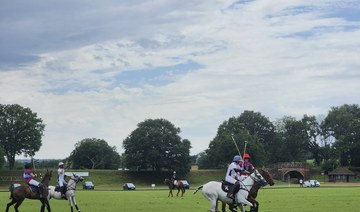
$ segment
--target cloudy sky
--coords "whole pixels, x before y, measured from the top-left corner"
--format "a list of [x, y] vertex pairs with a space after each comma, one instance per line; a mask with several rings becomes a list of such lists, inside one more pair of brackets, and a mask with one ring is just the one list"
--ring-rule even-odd
[[34, 158], [64, 158], [70, 155], [75, 143], [85, 138], [103, 138], [112, 146], [116, 146], [119, 153], [123, 153], [122, 142], [136, 127], [138, 123], [148, 119], [165, 118], [181, 129], [181, 136], [190, 140], [192, 144], [191, 154], [196, 154], [206, 149], [216, 134], [218, 125], [232, 116], [239, 116], [245, 109], [259, 112], [273, 121], [287, 115], [299, 118], [304, 114], [325, 116], [332, 106], [360, 103], [360, 4], [358, 0], [275, 0], [188, 0], [121, 0], [89, 1], [85, 0], [39, 1], [0, 0], [0, 104], [17, 104], [28, 107], [40, 117], [46, 125], [42, 147]]

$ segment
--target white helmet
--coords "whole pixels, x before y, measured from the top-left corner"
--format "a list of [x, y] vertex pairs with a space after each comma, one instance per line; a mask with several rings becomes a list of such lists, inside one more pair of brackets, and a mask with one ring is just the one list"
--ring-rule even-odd
[[61, 166], [65, 164], [63, 162], [59, 162], [58, 166]]
[[176, 174], [176, 171], [173, 171], [174, 174]]

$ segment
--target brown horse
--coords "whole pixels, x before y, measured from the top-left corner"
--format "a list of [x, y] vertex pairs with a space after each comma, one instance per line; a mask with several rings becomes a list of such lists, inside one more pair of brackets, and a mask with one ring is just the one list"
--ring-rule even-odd
[[25, 198], [32, 199], [36, 199], [40, 200], [42, 204], [41, 208], [41, 212], [44, 212], [46, 206], [48, 212], [52, 212], [51, 211], [48, 199], [48, 192], [49, 194], [48, 188], [49, 182], [52, 176], [52, 169], [51, 171], [47, 170], [41, 182], [43, 186], [41, 193], [42, 194], [34, 192], [30, 189], [30, 186], [23, 186], [23, 185], [16, 187], [15, 188], [11, 187], [10, 192], [11, 192], [10, 196], [11, 202], [7, 204], [6, 212], [10, 211], [8, 210], [10, 209], [8, 208], [14, 204], [16, 205], [14, 207], [16, 212], [18, 212], [18, 207], [21, 205]]
[[172, 180], [167, 179], [166, 178], [164, 182], [167, 186], [168, 185], [170, 191], [169, 192], [168, 196], [169, 198], [171, 194], [172, 198], [173, 196], [172, 190], [176, 188], [178, 190], [177, 195], [177, 197], [180, 191], [183, 193], [181, 193], [181, 197], [183, 197], [183, 195], [185, 192], [185, 188], [182, 182], [183, 181], [178, 180], [175, 185]]
[[[250, 202], [255, 206], [250, 208], [250, 212], [258, 212], [259, 204], [259, 203], [256, 199], [258, 192], [259, 189], [264, 186], [261, 183], [257, 182], [255, 182], [249, 193], [248, 200]], [[259, 169], [259, 173], [264, 177], [269, 185], [272, 186], [274, 185], [273, 179], [269, 172], [265, 171], [267, 170]]]
[[[247, 200], [253, 204], [254, 206], [250, 208], [250, 212], [258, 212], [259, 207], [259, 203], [256, 199], [258, 192], [259, 189], [266, 185], [264, 185], [257, 181], [255, 181], [253, 186], [252, 187], [249, 192], [249, 196], [248, 196]], [[269, 172], [265, 170], [261, 169], [258, 169], [258, 171], [264, 178], [269, 185], [272, 186], [274, 185], [273, 179]], [[226, 204], [224, 203], [222, 203], [222, 211], [225, 212], [226, 210]], [[229, 209], [232, 211], [234, 210], [234, 206], [233, 205], [229, 205]]]

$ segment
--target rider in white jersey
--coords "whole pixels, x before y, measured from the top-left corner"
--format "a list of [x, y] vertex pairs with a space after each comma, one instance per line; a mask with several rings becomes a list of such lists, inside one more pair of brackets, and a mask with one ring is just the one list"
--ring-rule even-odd
[[65, 175], [64, 164], [63, 162], [59, 162], [58, 167], [59, 167], [58, 170], [58, 178], [57, 180], [60, 187], [61, 194], [62, 198], [66, 198], [66, 194], [65, 196], [66, 191], [66, 187], [67, 183], [65, 180]]
[[228, 192], [227, 197], [234, 199], [234, 194], [237, 189], [238, 188], [240, 187], [239, 178], [240, 175], [238, 174], [242, 171], [242, 167], [239, 165], [242, 160], [242, 157], [239, 155], [235, 155], [233, 159], [233, 161], [228, 167], [225, 178], [225, 182], [226, 181], [230, 183], [235, 185], [231, 186]]

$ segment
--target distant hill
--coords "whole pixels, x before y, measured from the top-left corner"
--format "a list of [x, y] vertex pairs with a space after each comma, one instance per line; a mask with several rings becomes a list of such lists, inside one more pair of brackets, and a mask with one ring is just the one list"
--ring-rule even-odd
[[[129, 171], [111, 170], [66, 170], [66, 172], [89, 172], [89, 177], [85, 177], [85, 181], [91, 181], [95, 184], [95, 188], [106, 189], [122, 189], [122, 185], [126, 182], [132, 182], [138, 187], [146, 188], [150, 188], [152, 184], [156, 184], [156, 187], [165, 187], [164, 180], [166, 178], [170, 178], [172, 173], [168, 173], [140, 172]], [[219, 181], [224, 178], [226, 170], [191, 170], [187, 175], [183, 176], [177, 176], [181, 179], [185, 179], [189, 182], [191, 187], [197, 186], [212, 180]], [[19, 183], [23, 184], [22, 176], [23, 170], [2, 170], [0, 173], [0, 189], [7, 189], [11, 183]], [[53, 169], [54, 173], [50, 185], [56, 185], [57, 174], [55, 169]], [[37, 170], [38, 173], [44, 173], [46, 170]]]

